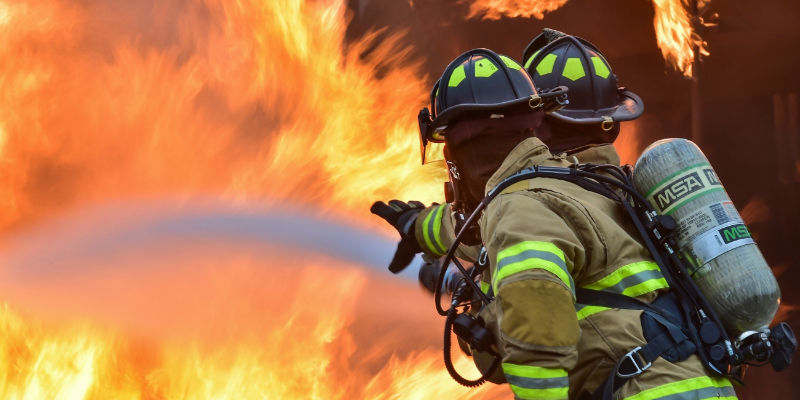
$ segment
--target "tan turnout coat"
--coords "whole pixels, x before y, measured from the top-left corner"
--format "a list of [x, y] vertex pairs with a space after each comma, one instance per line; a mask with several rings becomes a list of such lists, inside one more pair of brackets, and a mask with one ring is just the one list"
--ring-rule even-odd
[[[496, 197], [487, 207], [480, 220], [481, 234], [491, 262], [490, 272], [483, 277], [485, 290], [491, 287], [496, 299], [479, 314], [495, 335], [502, 358], [502, 374], [517, 398], [576, 399], [601, 387], [616, 362], [633, 348], [646, 343], [641, 330], [640, 311], [613, 309], [575, 303], [574, 289], [580, 287], [624, 294], [649, 302], [669, 288], [622, 207], [614, 201], [569, 182], [547, 178], [535, 178], [512, 185]], [[736, 398], [727, 379], [709, 377], [696, 355], [685, 361], [674, 364], [659, 358], [648, 371], [625, 384], [616, 394], [618, 398], [639, 399], [679, 399]], [[507, 177], [526, 167], [541, 165], [566, 167], [575, 162], [574, 158], [553, 156], [539, 139], [531, 138], [519, 143], [487, 183], [487, 192]], [[415, 234], [423, 249], [430, 254], [443, 255], [455, 238], [449, 204], [429, 207], [417, 218]], [[588, 149], [574, 155], [580, 163], [619, 164], [619, 157], [611, 144]], [[474, 251], [465, 249], [459, 253], [465, 257], [474, 256]], [[487, 361], [478, 354], [475, 361], [481, 367]]]

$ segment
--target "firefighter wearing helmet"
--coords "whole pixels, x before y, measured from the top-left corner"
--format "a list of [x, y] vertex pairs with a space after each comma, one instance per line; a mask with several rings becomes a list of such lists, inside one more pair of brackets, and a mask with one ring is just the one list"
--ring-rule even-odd
[[[480, 231], [472, 244], [484, 246], [490, 266], [482, 275], [481, 291], [495, 298], [476, 314], [493, 337], [501, 366], [488, 379], [495, 383], [508, 383], [516, 399], [581, 399], [607, 392], [620, 399], [681, 399], [736, 398], [728, 379], [709, 375], [686, 340], [662, 350], [660, 355], [641, 354], [658, 330], [643, 333], [642, 311], [576, 304], [576, 289], [585, 288], [615, 293], [650, 303], [670, 292], [667, 282], [618, 202], [567, 181], [538, 177], [513, 184], [500, 192], [485, 208], [478, 223]], [[404, 268], [418, 251], [430, 256], [442, 256], [453, 243], [460, 224], [459, 210], [472, 207], [503, 180], [527, 167], [568, 167], [577, 163], [619, 164], [619, 157], [611, 144], [619, 131], [619, 122], [637, 118], [644, 109], [638, 96], [619, 87], [607, 61], [594, 46], [582, 39], [546, 29], [525, 49], [524, 66], [484, 48], [468, 51], [452, 61], [432, 90], [430, 118], [424, 111], [420, 114], [423, 150], [432, 143], [444, 142], [444, 156], [457, 193], [453, 202], [426, 208], [419, 202], [376, 202], [371, 209], [398, 229], [402, 238], [390, 268], [394, 273]], [[558, 86], [568, 87], [569, 105], [556, 111], [530, 107], [543, 93]], [[492, 356], [469, 348], [479, 368], [485, 373]], [[477, 259], [477, 252], [462, 246], [459, 257]]]

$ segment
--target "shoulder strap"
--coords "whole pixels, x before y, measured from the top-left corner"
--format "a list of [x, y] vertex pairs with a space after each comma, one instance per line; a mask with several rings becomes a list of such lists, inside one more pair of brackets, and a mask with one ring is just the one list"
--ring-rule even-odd
[[507, 187], [498, 194], [504, 194], [522, 191], [527, 190], [530, 186], [530, 184], [528, 180], [524, 180], [515, 183]]
[[578, 176], [575, 172], [589, 165], [587, 164], [579, 164], [575, 168], [569, 167], [536, 166], [524, 169], [508, 177], [502, 181], [490, 191], [487, 197], [493, 199], [496, 195], [517, 192], [529, 189], [530, 185], [529, 180], [537, 177], [550, 178], [570, 182], [584, 189], [601, 195], [618, 202], [617, 197], [606, 187], [598, 182], [584, 176]]

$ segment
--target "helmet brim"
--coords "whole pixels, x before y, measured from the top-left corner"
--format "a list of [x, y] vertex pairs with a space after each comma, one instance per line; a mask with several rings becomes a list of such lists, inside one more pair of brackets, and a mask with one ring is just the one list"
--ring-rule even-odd
[[[451, 125], [459, 120], [464, 119], [499, 118], [507, 114], [512, 114], [536, 111], [538, 109], [531, 106], [532, 97], [524, 97], [522, 98], [495, 104], [460, 104], [449, 108], [436, 117], [431, 124], [432, 132], [442, 132], [447, 129], [447, 125]], [[442, 139], [434, 137], [430, 139], [434, 141]]]
[[557, 111], [550, 114], [551, 117], [567, 123], [576, 124], [591, 124], [607, 122], [609, 118], [616, 122], [633, 120], [641, 116], [644, 110], [644, 104], [640, 97], [632, 92], [626, 90], [619, 93], [622, 99], [616, 106], [598, 110], [569, 110], [565, 108]]

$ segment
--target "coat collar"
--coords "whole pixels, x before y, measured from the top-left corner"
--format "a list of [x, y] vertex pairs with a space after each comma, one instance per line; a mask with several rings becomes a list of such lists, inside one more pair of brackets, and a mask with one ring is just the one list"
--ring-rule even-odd
[[561, 155], [555, 156], [550, 153], [546, 145], [539, 138], [533, 137], [522, 141], [512, 150], [488, 181], [485, 189], [486, 193], [506, 178], [523, 169], [536, 165], [551, 164], [556, 165], [566, 163], [571, 164], [573, 156], [581, 163], [608, 164], [619, 165], [620, 159], [613, 145], [609, 144], [592, 147], [569, 156]]

